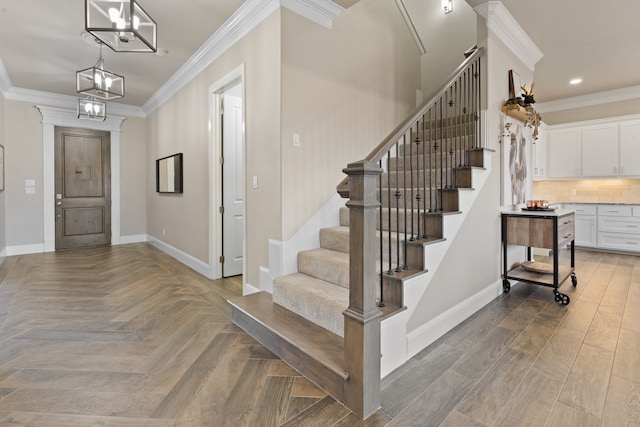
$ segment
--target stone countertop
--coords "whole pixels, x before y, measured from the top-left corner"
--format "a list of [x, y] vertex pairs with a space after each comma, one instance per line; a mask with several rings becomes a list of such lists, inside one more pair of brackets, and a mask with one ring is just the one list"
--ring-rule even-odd
[[635, 203], [637, 204], [631, 203], [609, 202], [552, 202], [554, 203], [550, 203], [550, 205], [612, 205], [631, 206], [635, 206], [640, 205], [640, 203]]

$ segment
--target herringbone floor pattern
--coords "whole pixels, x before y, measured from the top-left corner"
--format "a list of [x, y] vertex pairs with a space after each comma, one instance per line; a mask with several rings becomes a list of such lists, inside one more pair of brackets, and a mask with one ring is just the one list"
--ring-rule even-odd
[[240, 279], [209, 281], [147, 243], [12, 257], [0, 264], [0, 426], [76, 427], [345, 426], [445, 426], [449, 427], [592, 426], [640, 426], [640, 256], [576, 251], [577, 289], [566, 282], [561, 289], [572, 297], [569, 306], [556, 305], [550, 288], [524, 284], [513, 287], [510, 294], [501, 295], [383, 380], [382, 407], [364, 423], [231, 323], [227, 299], [240, 294]]
[[134, 244], [23, 256], [9, 257], [0, 266], [0, 425], [40, 427], [77, 426], [154, 426], [231, 426], [328, 425], [341, 420], [349, 425], [352, 414], [231, 323], [227, 299], [241, 294], [240, 278], [209, 281], [148, 244]]

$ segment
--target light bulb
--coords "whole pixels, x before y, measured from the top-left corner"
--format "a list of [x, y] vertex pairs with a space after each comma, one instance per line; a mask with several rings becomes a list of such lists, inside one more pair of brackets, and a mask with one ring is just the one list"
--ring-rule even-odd
[[94, 75], [94, 81], [98, 88], [102, 88], [102, 77], [100, 73], [99, 72], [95, 72]]
[[97, 103], [95, 104], [94, 104], [93, 108], [96, 115], [100, 112], [100, 107]]
[[134, 15], [133, 20], [133, 26], [136, 31], [139, 28], [140, 20], [138, 16], [136, 15]]
[[119, 21], [120, 17], [120, 12], [115, 8], [110, 8], [108, 11], [110, 19], [113, 22], [111, 23], [116, 23]]
[[87, 102], [86, 104], [85, 102], [85, 112], [87, 113], [91, 113], [92, 109], [92, 105], [91, 102]]
[[105, 80], [105, 85], [107, 90], [111, 87], [112, 83], [112, 79], [108, 77]]

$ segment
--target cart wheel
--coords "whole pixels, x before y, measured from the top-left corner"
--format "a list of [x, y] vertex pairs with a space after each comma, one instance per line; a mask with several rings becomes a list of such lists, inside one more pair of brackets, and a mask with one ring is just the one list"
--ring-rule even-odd
[[503, 292], [505, 293], [509, 293], [511, 288], [510, 283], [507, 279], [503, 279]]
[[577, 286], [578, 281], [576, 276], [572, 272], [571, 279], [572, 283], [574, 287]]
[[562, 293], [556, 292], [555, 293], [555, 302], [560, 305], [565, 306], [569, 304], [570, 303], [570, 299], [568, 295]]

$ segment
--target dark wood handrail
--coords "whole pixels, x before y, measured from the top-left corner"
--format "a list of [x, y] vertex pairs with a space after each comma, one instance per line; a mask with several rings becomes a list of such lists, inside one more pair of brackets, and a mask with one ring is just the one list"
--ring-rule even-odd
[[[475, 60], [483, 54], [484, 48], [479, 47], [463, 61], [439, 88], [435, 91], [421, 104], [415, 109], [414, 113], [409, 116], [388, 135], [363, 161], [370, 162], [378, 162], [385, 156], [396, 142], [436, 103], [448, 89], [465, 71]], [[337, 192], [344, 198], [349, 198], [349, 177], [347, 176], [337, 187]]]

